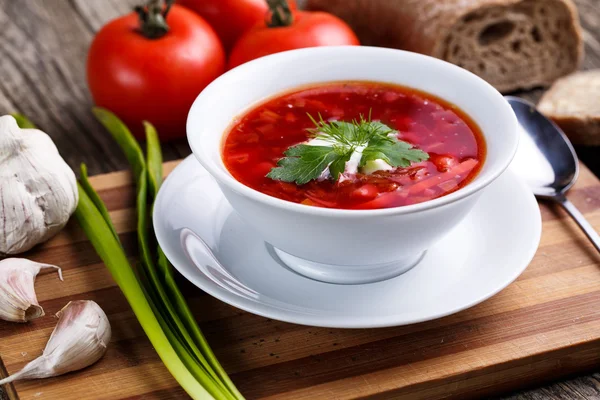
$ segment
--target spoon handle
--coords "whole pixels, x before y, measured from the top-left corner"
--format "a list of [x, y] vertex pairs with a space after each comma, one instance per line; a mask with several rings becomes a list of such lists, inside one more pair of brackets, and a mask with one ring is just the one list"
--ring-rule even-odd
[[589, 223], [582, 214], [566, 197], [562, 196], [557, 199], [564, 209], [570, 214], [593, 244], [600, 253], [600, 237], [593, 227]]

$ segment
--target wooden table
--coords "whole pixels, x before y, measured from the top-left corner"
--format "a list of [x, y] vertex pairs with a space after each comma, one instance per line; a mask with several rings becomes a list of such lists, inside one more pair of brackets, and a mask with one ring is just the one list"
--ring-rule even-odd
[[[91, 101], [85, 82], [85, 57], [89, 43], [94, 34], [106, 21], [129, 11], [136, 0], [8, 0], [0, 0], [0, 21], [2, 25], [0, 45], [0, 115], [16, 111], [27, 115], [50, 134], [67, 162], [74, 168], [85, 160], [91, 175], [127, 168], [127, 164], [116, 145], [90, 113]], [[514, 395], [505, 399], [561, 399], [600, 398], [600, 372], [554, 384]], [[584, 68], [600, 67], [600, 2], [596, 0], [577, 0], [584, 26], [587, 53]], [[185, 139], [164, 145], [165, 159], [180, 158], [190, 153]], [[600, 171], [600, 161], [593, 155], [599, 150], [580, 148], [578, 153], [598, 175]], [[520, 94], [534, 100], [541, 94], [540, 90]], [[0, 375], [3, 367], [0, 361]]]

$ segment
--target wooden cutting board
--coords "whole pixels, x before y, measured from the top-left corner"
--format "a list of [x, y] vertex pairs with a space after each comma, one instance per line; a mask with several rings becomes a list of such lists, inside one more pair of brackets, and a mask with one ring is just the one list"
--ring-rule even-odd
[[[473, 398], [505, 392], [596, 367], [600, 359], [600, 257], [573, 222], [558, 208], [542, 205], [543, 233], [539, 250], [531, 264], [518, 280], [496, 296], [475, 307], [442, 319], [403, 327], [379, 329], [349, 330], [306, 327], [267, 319], [235, 309], [203, 293], [181, 279], [181, 285], [215, 353], [241, 391], [248, 399], [265, 398], [306, 399], [393, 398], [404, 399]], [[45, 273], [37, 278], [36, 287], [39, 300], [48, 315], [29, 324], [0, 323], [0, 354], [8, 373], [14, 373], [40, 354], [55, 324], [54, 314], [70, 300], [89, 299], [96, 301], [108, 314], [113, 330], [112, 340], [104, 359], [88, 369], [56, 378], [16, 383], [7, 393], [25, 399], [162, 399], [185, 398], [185, 394], [161, 363], [122, 295], [75, 221], [71, 221], [67, 228], [55, 238], [25, 255], [30, 259], [61, 265], [65, 281], [59, 282], [55, 273]], [[118, 172], [91, 178], [92, 182], [106, 203], [128, 253], [135, 258], [136, 242], [134, 227], [133, 193], [129, 172]], [[568, 196], [600, 231], [600, 182], [582, 165], [580, 179]], [[165, 164], [166, 172], [172, 170], [177, 162]]]

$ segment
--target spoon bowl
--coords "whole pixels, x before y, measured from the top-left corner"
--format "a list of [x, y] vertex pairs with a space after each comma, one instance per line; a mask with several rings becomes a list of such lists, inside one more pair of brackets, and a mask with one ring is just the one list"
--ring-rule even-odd
[[519, 146], [512, 165], [520, 174], [538, 198], [553, 201], [561, 205], [575, 220], [595, 246], [600, 252], [600, 237], [577, 209], [566, 197], [566, 193], [576, 181], [579, 173], [579, 165], [577, 156], [572, 145], [562, 130], [555, 124], [538, 111], [533, 104], [519, 98], [508, 96], [506, 98], [517, 116], [520, 139]]
[[579, 170], [578, 159], [574, 149], [568, 139], [558, 126], [548, 119], [537, 110], [533, 104], [516, 97], [506, 97], [517, 117], [519, 123], [520, 145], [513, 162], [536, 195], [552, 197], [565, 192], [573, 185], [577, 178]]

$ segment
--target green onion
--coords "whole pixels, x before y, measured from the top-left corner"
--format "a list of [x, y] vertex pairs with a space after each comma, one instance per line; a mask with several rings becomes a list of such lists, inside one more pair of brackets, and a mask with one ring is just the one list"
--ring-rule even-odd
[[96, 207], [111, 230], [115, 239], [120, 243], [120, 240], [117, 233], [115, 228], [110, 218], [108, 210], [103, 202], [90, 184], [88, 179], [87, 168], [85, 164], [81, 164], [80, 170], [81, 174], [81, 178], [79, 182], [83, 189], [89, 197]]
[[204, 387], [199, 383], [182, 362], [163, 330], [163, 326], [159, 322], [147, 299], [147, 295], [140, 285], [119, 242], [115, 240], [112, 229], [97, 208], [84, 189], [82, 185], [78, 185], [79, 197], [79, 203], [75, 212], [75, 216], [95, 249], [104, 262], [127, 299], [143, 329], [165, 365], [178, 382], [193, 399], [209, 399], [210, 395]]
[[81, 180], [79, 185], [80, 203], [75, 214], [79, 222], [98, 253], [107, 266], [132, 307], [137, 317], [165, 365], [190, 396], [197, 398], [213, 398], [219, 400], [234, 400], [243, 398], [219, 363], [199, 328], [176, 283], [172, 268], [153, 236], [149, 224], [148, 203], [155, 200], [162, 181], [162, 158], [157, 133], [151, 124], [144, 122], [147, 138], [147, 160], [140, 147], [127, 128], [115, 115], [104, 109], [94, 108], [94, 114], [112, 135], [123, 151], [131, 166], [136, 184], [137, 230], [141, 263], [135, 270], [128, 262], [115, 229], [105, 206], [88, 181], [86, 168], [82, 165]]
[[18, 125], [21, 129], [35, 129], [36, 127], [32, 122], [23, 115], [18, 113], [15, 113], [11, 114], [15, 119]]
[[[172, 268], [161, 248], [157, 245], [157, 265], [165, 281], [169, 296], [174, 302], [180, 317], [193, 339], [195, 343], [206, 357], [211, 368], [215, 371], [218, 377], [232, 394], [237, 398], [243, 397], [237, 389], [218, 361], [196, 322], [193, 315], [175, 281]], [[152, 125], [145, 122], [147, 145], [147, 161], [151, 193], [152, 201], [155, 200], [160, 186], [162, 182], [162, 157], [158, 137], [156, 131]]]

